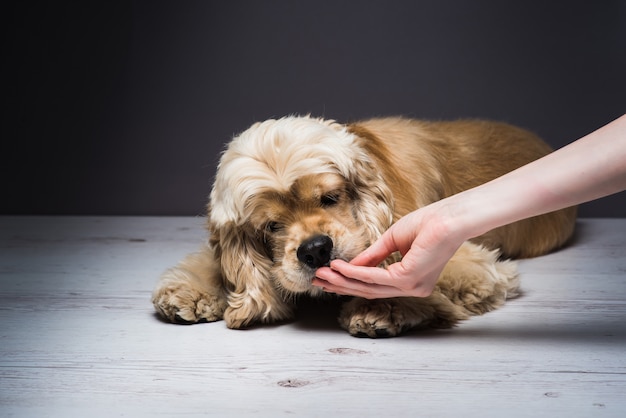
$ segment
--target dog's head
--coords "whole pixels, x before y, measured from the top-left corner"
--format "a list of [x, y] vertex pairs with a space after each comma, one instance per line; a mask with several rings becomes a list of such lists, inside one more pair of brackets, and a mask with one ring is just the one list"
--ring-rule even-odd
[[362, 138], [336, 122], [306, 117], [287, 117], [255, 124], [232, 141], [222, 156], [210, 198], [209, 211], [209, 226], [212, 244], [219, 259], [223, 276], [229, 292], [229, 305], [237, 310], [245, 300], [254, 299], [260, 312], [254, 320], [281, 317], [278, 305], [294, 294], [321, 292], [310, 285], [316, 270], [337, 258], [351, 260], [392, 224], [392, 196], [367, 148], [362, 145]]

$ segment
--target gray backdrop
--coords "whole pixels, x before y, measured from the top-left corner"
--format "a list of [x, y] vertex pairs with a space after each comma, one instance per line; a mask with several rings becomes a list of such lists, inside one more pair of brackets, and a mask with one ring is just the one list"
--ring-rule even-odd
[[[398, 115], [434, 119], [477, 117], [507, 121], [535, 131], [557, 148], [603, 125], [626, 111], [626, 1], [499, 1], [391, 1], [235, 1], [186, 1], [14, 2], [5, 10], [4, 96], [9, 109], [4, 115], [1, 214], [202, 215], [220, 151], [231, 136], [258, 120], [297, 113], [308, 113], [344, 121], [380, 115]], [[626, 216], [626, 197], [623, 193], [582, 206], [581, 216]]]

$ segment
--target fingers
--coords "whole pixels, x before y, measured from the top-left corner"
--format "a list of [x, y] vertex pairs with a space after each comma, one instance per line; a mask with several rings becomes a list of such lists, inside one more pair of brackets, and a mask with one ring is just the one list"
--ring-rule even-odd
[[346, 278], [355, 279], [360, 282], [365, 283], [383, 285], [392, 285], [393, 281], [388, 271], [382, 268], [356, 265], [351, 262], [349, 263], [342, 260], [335, 260], [331, 262], [331, 271], [332, 271]]
[[412, 216], [408, 215], [400, 220], [383, 233], [379, 239], [377, 240], [368, 248], [351, 260], [351, 264], [372, 267], [377, 266], [383, 262], [389, 255], [397, 251], [404, 255], [408, 252], [416, 236], [418, 228], [414, 225], [410, 224]]
[[[394, 297], [403, 296], [402, 291], [394, 287], [376, 284], [372, 284], [349, 278], [329, 268], [320, 268], [317, 273], [317, 278], [313, 280], [313, 285], [322, 287], [324, 291], [336, 294], [358, 296], [369, 299]], [[386, 271], [378, 268], [370, 268], [377, 270]]]
[[389, 244], [381, 239], [378, 240], [368, 248], [351, 260], [350, 264], [361, 266], [375, 267], [382, 263], [388, 256], [396, 250], [393, 250]]
[[376, 267], [356, 266], [341, 260], [336, 260], [331, 263], [331, 268], [319, 268], [316, 274], [317, 278], [313, 281], [313, 285], [323, 287], [324, 291], [345, 295], [361, 296], [369, 299], [405, 296], [420, 297], [426, 297], [432, 293], [438, 276], [437, 271], [429, 272], [424, 275], [418, 280], [416, 272], [409, 269], [400, 262], [390, 265], [388, 269]]
[[408, 248], [402, 248], [405, 246], [399, 246], [394, 237], [394, 226], [393, 226], [388, 230], [376, 241], [369, 247], [350, 261], [351, 264], [361, 266], [375, 267], [382, 263], [389, 255], [399, 250], [403, 255]]
[[435, 280], [416, 281], [411, 274], [406, 272], [401, 263], [392, 264], [388, 269], [374, 267], [356, 266], [341, 260], [336, 260], [331, 263], [331, 268], [319, 268], [316, 273], [317, 279], [313, 280], [313, 285], [323, 287], [325, 291], [345, 295], [361, 296], [370, 299], [406, 296], [419, 297], [429, 296], [433, 292]]

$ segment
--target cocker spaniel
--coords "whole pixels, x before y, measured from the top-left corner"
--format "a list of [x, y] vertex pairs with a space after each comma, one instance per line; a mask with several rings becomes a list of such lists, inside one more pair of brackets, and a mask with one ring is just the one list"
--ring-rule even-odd
[[[345, 125], [333, 121], [303, 116], [291, 116], [255, 124], [232, 140], [221, 158], [210, 198], [207, 221], [209, 240], [203, 248], [164, 273], [154, 291], [152, 300], [156, 310], [164, 319], [176, 323], [191, 323], [224, 320], [229, 328], [243, 328], [255, 323], [268, 323], [292, 318], [299, 295], [321, 296], [325, 292], [310, 285], [317, 269], [335, 259], [351, 260], [401, 217], [422, 206], [488, 181], [550, 152], [549, 146], [528, 131], [502, 123], [474, 120], [430, 122], [401, 118], [378, 118]], [[425, 298], [399, 298], [372, 300], [351, 297], [341, 306], [339, 324], [354, 336], [388, 337], [416, 327], [447, 328], [471, 316], [493, 310], [518, 293], [518, 278], [515, 263], [508, 258], [537, 256], [561, 247], [573, 233], [576, 209], [570, 208], [501, 227], [463, 244], [443, 270], [433, 294]], [[386, 262], [399, 259], [396, 254]]]

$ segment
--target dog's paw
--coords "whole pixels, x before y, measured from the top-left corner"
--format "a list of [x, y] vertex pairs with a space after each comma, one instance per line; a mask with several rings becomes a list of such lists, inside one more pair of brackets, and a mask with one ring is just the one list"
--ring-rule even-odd
[[412, 298], [408, 297], [387, 299], [369, 300], [358, 298], [353, 299], [343, 305], [339, 319], [340, 325], [353, 336], [377, 338], [386, 337], [394, 337], [406, 331], [417, 328], [452, 328], [459, 322], [470, 317], [465, 309], [452, 303], [448, 298], [436, 290], [430, 297], [422, 298]]
[[444, 269], [437, 284], [436, 290], [445, 295], [452, 303], [463, 308], [472, 315], [480, 315], [498, 308], [508, 299], [516, 297], [519, 293], [519, 278], [517, 272], [517, 264], [509, 260], [498, 260], [498, 251], [491, 251], [474, 244], [465, 243], [457, 252]]
[[212, 295], [195, 288], [186, 283], [172, 283], [164, 282], [154, 291], [152, 299], [153, 305], [160, 316], [169, 321], [174, 323], [189, 324], [201, 322], [212, 322], [222, 319], [224, 311], [226, 307], [226, 302], [223, 297]]
[[361, 337], [380, 338], [393, 337], [420, 324], [421, 319], [417, 317], [410, 318], [406, 315], [401, 303], [396, 299], [392, 299], [370, 300], [355, 298], [344, 304], [341, 311], [339, 319], [340, 325], [349, 332], [352, 336]]
[[231, 294], [228, 300], [228, 306], [225, 311], [223, 317], [228, 328], [235, 329], [244, 329], [256, 323], [272, 323], [290, 319], [293, 317], [294, 309], [293, 305], [275, 297], [275, 295], [262, 292], [258, 292], [256, 296], [262, 296], [255, 299], [247, 293]]
[[481, 315], [494, 310], [503, 305], [507, 298], [512, 297], [507, 294], [507, 290], [504, 284], [496, 282], [492, 282], [478, 287], [467, 287], [454, 294], [448, 294], [449, 298], [454, 304], [462, 307], [468, 311], [471, 315]]

